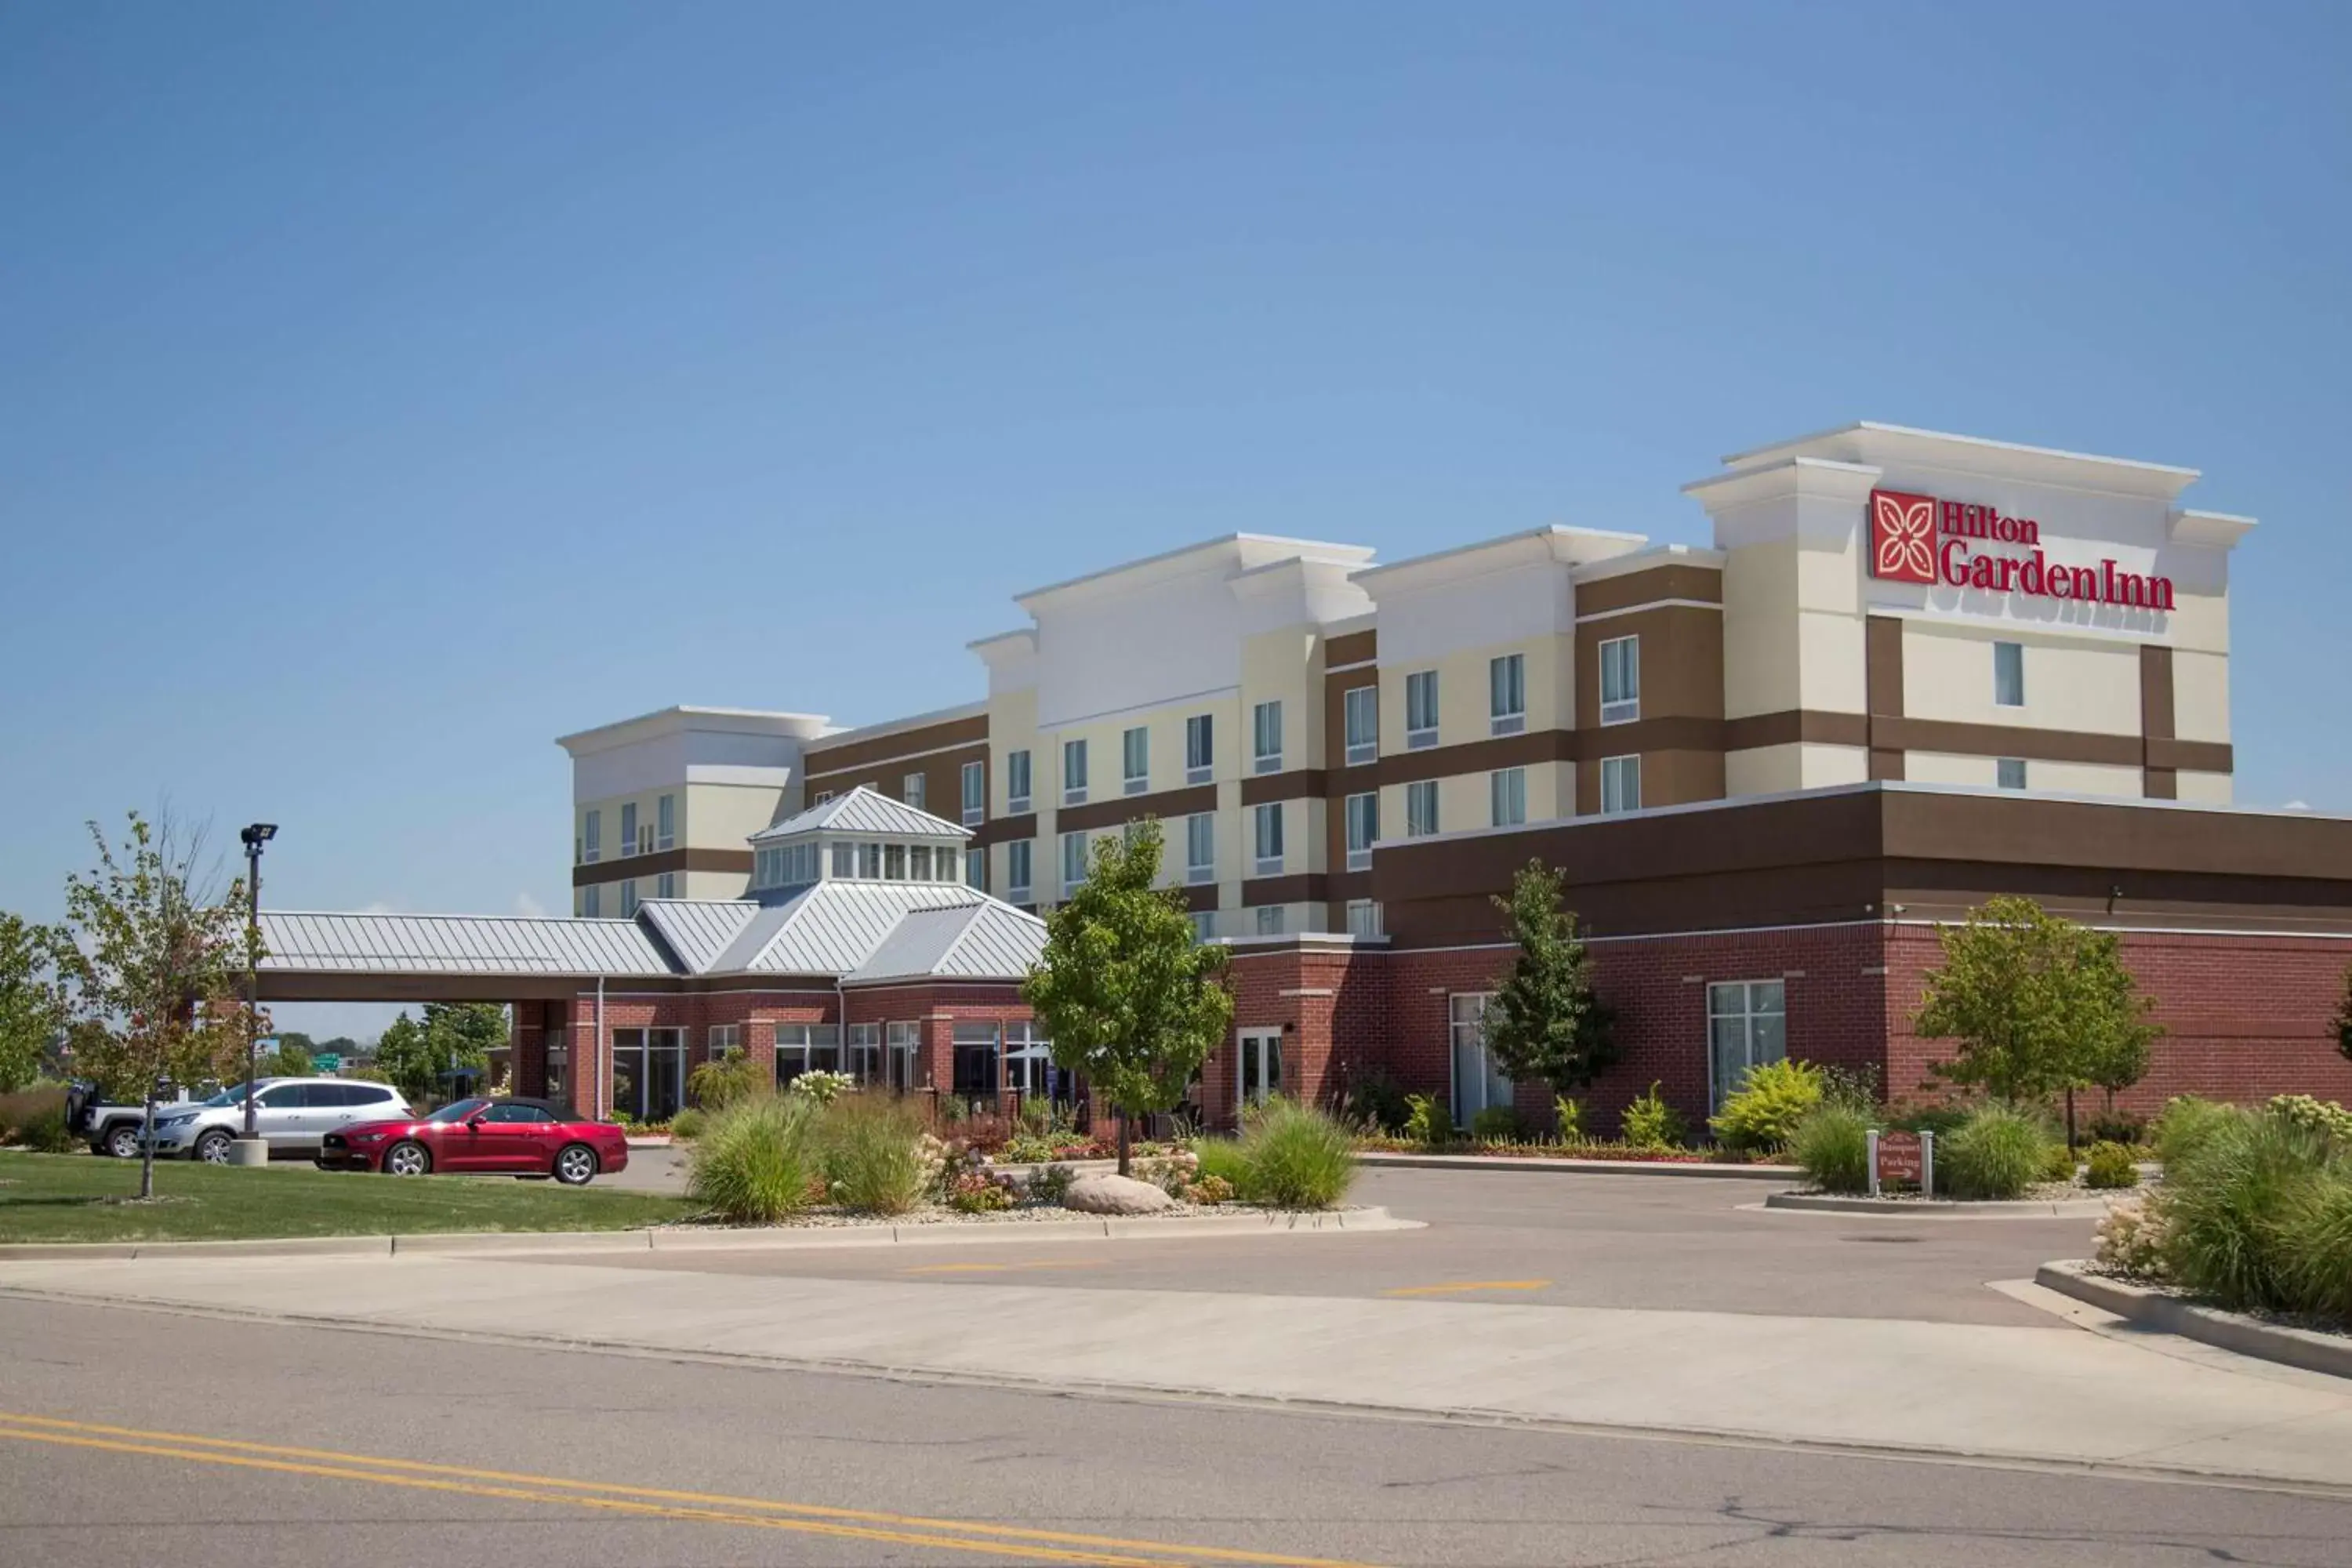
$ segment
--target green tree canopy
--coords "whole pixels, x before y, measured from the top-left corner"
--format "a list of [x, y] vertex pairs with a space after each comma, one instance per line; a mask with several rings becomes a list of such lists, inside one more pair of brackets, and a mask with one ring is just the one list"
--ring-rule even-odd
[[2097, 1084], [2112, 1091], [2136, 1082], [2146, 1071], [2149, 1045], [2162, 1031], [2145, 1020], [2151, 1005], [2122, 964], [2118, 939], [2049, 914], [2031, 899], [2000, 896], [1937, 933], [1945, 964], [1927, 977], [1926, 994], [1914, 1025], [1922, 1037], [1957, 1041], [1956, 1056], [1935, 1068], [1940, 1077], [2008, 1100], [2037, 1101], [2078, 1086]]
[[2345, 979], [2344, 994], [2333, 1021], [2339, 1050], [2348, 1059], [2352, 1059], [2352, 968], [2347, 968]]
[[1510, 972], [1485, 1008], [1485, 1041], [1506, 1074], [1515, 1079], [1541, 1079], [1561, 1096], [1586, 1086], [1616, 1060], [1612, 1010], [1599, 1000], [1592, 986], [1589, 953], [1576, 931], [1575, 915], [1562, 907], [1562, 875], [1532, 859], [1515, 874], [1509, 896], [1495, 898], [1518, 949]]
[[10, 913], [0, 912], [0, 1093], [19, 1090], [39, 1075], [44, 1054], [67, 1019], [67, 994], [56, 963], [56, 932]]
[[1050, 1038], [1056, 1066], [1085, 1077], [1094, 1094], [1120, 1112], [1118, 1144], [1119, 1173], [1129, 1170], [1129, 1120], [1172, 1108], [1179, 1104], [1207, 1056], [1224, 1041], [1233, 1017], [1233, 999], [1224, 986], [1225, 952], [1199, 943], [1180, 890], [1157, 887], [1163, 840], [1158, 821], [1147, 818], [1097, 839], [1087, 879], [1049, 915], [1045, 951], [1022, 988], [1024, 996]]
[[376, 1047], [375, 1068], [412, 1100], [422, 1100], [444, 1087], [446, 1076], [455, 1070], [485, 1068], [489, 1049], [507, 1044], [509, 1032], [505, 1008], [494, 1003], [425, 1003], [422, 1022], [404, 1011], [384, 1031]]

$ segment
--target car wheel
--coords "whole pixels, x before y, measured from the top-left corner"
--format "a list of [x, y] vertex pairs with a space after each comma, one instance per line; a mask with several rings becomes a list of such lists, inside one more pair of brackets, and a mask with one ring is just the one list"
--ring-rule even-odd
[[227, 1164], [233, 1140], [231, 1134], [225, 1130], [215, 1129], [200, 1135], [193, 1150], [193, 1157], [206, 1163]]
[[598, 1172], [598, 1160], [594, 1151], [584, 1144], [574, 1143], [566, 1146], [559, 1152], [554, 1162], [553, 1173], [556, 1180], [563, 1184], [575, 1186], [587, 1184]]
[[121, 1159], [135, 1158], [140, 1152], [140, 1133], [137, 1125], [126, 1122], [119, 1124], [108, 1131], [98, 1149], [110, 1156]]
[[431, 1171], [431, 1156], [422, 1144], [410, 1141], [404, 1141], [393, 1146], [383, 1156], [382, 1168], [384, 1173], [395, 1176], [420, 1176]]

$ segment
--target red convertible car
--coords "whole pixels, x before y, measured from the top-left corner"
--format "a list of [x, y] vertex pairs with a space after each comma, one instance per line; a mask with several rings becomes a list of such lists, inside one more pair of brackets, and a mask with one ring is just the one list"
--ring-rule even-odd
[[619, 1125], [574, 1120], [570, 1109], [535, 1099], [476, 1098], [457, 1100], [422, 1120], [374, 1121], [349, 1126], [325, 1135], [317, 1164], [323, 1169], [373, 1171], [409, 1177], [436, 1172], [547, 1177], [570, 1185], [584, 1185], [599, 1173], [624, 1170], [628, 1161], [625, 1135]]

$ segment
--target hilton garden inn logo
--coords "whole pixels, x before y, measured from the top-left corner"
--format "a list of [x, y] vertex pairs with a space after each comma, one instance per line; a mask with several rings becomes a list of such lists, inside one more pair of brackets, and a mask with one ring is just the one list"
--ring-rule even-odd
[[[2042, 551], [2037, 521], [2001, 514], [1997, 508], [1891, 490], [1873, 490], [1869, 499], [1871, 574], [1884, 580], [2171, 611], [2174, 607], [2174, 587], [2169, 577], [2119, 570], [2114, 559], [2103, 560], [2097, 568], [2049, 563]], [[1993, 545], [2029, 547], [2030, 554], [1993, 553]]]

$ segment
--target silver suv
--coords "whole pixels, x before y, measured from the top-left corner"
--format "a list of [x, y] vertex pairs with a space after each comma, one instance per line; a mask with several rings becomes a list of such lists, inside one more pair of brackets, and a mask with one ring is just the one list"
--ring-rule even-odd
[[[387, 1085], [352, 1080], [316, 1078], [260, 1079], [255, 1083], [256, 1131], [268, 1145], [272, 1158], [316, 1158], [326, 1134], [356, 1122], [409, 1118], [412, 1110], [398, 1090]], [[245, 1087], [238, 1084], [197, 1105], [158, 1113], [153, 1136], [158, 1156], [183, 1155], [217, 1164], [228, 1162], [231, 1142], [244, 1135]]]

